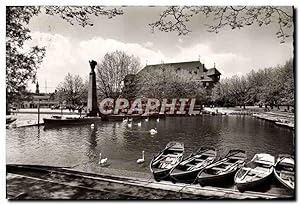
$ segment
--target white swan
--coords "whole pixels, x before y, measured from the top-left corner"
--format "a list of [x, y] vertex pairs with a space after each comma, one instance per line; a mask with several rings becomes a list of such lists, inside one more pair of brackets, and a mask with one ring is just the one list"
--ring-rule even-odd
[[136, 124], [140, 127], [141, 127], [141, 124], [143, 123], [140, 122]]
[[95, 126], [94, 123], [92, 123], [91, 126], [92, 130]]
[[128, 123], [128, 127], [131, 128], [132, 128], [132, 122], [130, 123]]
[[160, 120], [158, 117], [156, 121], [159, 122]]
[[138, 159], [137, 162], [139, 164], [144, 163], [145, 159], [144, 158], [144, 149], [142, 152], [142, 158]]
[[108, 158], [106, 158], [102, 159], [102, 155], [100, 152], [99, 157], [100, 157], [99, 160], [99, 164], [102, 165], [106, 165], [108, 160]]
[[157, 134], [157, 129], [155, 128], [150, 130], [151, 135]]
[[146, 117], [145, 122], [148, 122], [149, 120], [149, 118], [147, 118]]

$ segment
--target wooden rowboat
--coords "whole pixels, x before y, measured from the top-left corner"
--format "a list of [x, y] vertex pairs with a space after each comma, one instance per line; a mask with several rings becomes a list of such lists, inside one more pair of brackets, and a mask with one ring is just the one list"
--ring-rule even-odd
[[274, 172], [275, 177], [288, 189], [292, 191], [294, 191], [294, 182], [295, 184], [294, 177], [294, 173], [295, 175], [294, 168], [295, 165], [293, 157], [289, 155], [279, 155], [277, 161], [275, 165]]
[[8, 116], [10, 117], [6, 116], [6, 124], [10, 124], [18, 119], [15, 118], [10, 116]]
[[216, 152], [214, 148], [210, 147], [202, 147], [196, 152], [191, 154], [190, 156], [186, 158], [175, 167], [173, 169], [170, 174], [171, 181], [175, 183], [176, 182], [193, 183], [195, 180], [199, 172], [204, 168], [212, 163], [216, 158], [217, 153]]
[[156, 181], [165, 180], [169, 179], [169, 177], [171, 170], [181, 162], [183, 156], [184, 150], [184, 144], [179, 142], [169, 142], [166, 147], [153, 158], [150, 163], [150, 170], [153, 174]]
[[234, 179], [237, 189], [242, 192], [246, 190], [251, 190], [267, 182], [270, 177], [272, 176], [274, 163], [275, 163], [275, 157], [269, 154], [259, 153], [261, 154], [256, 154], [251, 161], [247, 163], [244, 167], [240, 168], [236, 174]]
[[197, 177], [199, 184], [202, 186], [210, 185], [215, 186], [222, 186], [220, 187], [226, 186], [232, 183], [233, 183], [233, 179], [236, 172], [241, 166], [243, 166], [247, 157], [245, 151], [236, 149], [238, 150], [230, 150], [227, 155], [210, 165], [206, 167], [200, 171]]

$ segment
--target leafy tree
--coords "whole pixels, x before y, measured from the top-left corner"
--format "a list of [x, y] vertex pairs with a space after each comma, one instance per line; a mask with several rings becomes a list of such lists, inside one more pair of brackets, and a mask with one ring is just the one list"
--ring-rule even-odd
[[208, 31], [218, 33], [222, 28], [227, 27], [234, 29], [240, 29], [246, 26], [250, 26], [256, 24], [259, 26], [266, 26], [270, 24], [278, 24], [278, 31], [275, 35], [279, 38], [281, 43], [285, 42], [286, 38], [292, 36], [293, 32], [292, 28], [293, 26], [293, 14], [292, 7], [263, 6], [170, 6], [161, 13], [158, 20], [150, 24], [153, 32], [156, 29], [166, 32], [176, 32], [180, 35], [186, 35], [192, 31], [188, 27], [188, 22], [195, 16], [203, 16], [208, 19], [212, 19], [212, 23], [205, 25], [208, 27]]
[[86, 80], [85, 84], [82, 79], [79, 75], [71, 75], [69, 72], [65, 77], [63, 83], [62, 81], [56, 89], [56, 96], [58, 99], [60, 103], [65, 103], [69, 105], [72, 105], [81, 104], [86, 101], [88, 93], [88, 83]]
[[159, 67], [154, 69], [146, 70], [145, 69], [136, 76], [136, 82], [138, 89], [137, 96], [141, 97], [162, 99], [165, 98], [171, 99], [174, 98], [195, 98], [200, 103], [206, 103], [208, 94], [203, 86], [201, 82], [195, 81], [191, 79], [187, 79], [185, 76], [179, 75], [172, 71], [177, 70], [173, 67], [168, 65], [162, 65]]
[[122, 94], [124, 85], [123, 86], [125, 76], [131, 74], [135, 74], [141, 67], [139, 58], [132, 55], [128, 55], [123, 51], [115, 51], [110, 53], [106, 53], [101, 63], [97, 67], [96, 71], [97, 85], [99, 93], [102, 97], [107, 98], [117, 98]]
[[110, 18], [123, 14], [122, 9], [109, 9], [98, 6], [7, 6], [6, 9], [6, 88], [7, 104], [15, 100], [22, 90], [25, 85], [25, 88], [29, 80], [35, 81], [36, 76], [36, 72], [42, 61], [46, 51], [44, 47], [34, 46], [27, 50], [23, 48], [25, 42], [31, 39], [30, 31], [27, 26], [33, 16], [37, 16], [41, 13], [45, 13], [49, 15], [56, 15], [67, 21], [72, 25], [76, 23], [82, 26], [93, 25], [90, 21], [90, 16], [106, 16]]
[[288, 105], [293, 105], [293, 107], [295, 103], [294, 98], [295, 93], [294, 74], [293, 64], [292, 60], [290, 60], [286, 62], [286, 63], [281, 69], [281, 83], [283, 84], [283, 88], [281, 92], [282, 99], [281, 100], [282, 103]]
[[219, 84], [215, 85], [212, 91], [212, 98], [214, 103], [221, 105], [231, 104], [234, 105], [242, 105], [245, 107], [246, 104], [252, 105], [257, 104], [261, 106], [264, 104], [266, 106], [270, 106], [272, 109], [276, 104], [279, 108], [279, 105], [283, 105], [294, 106], [294, 72], [292, 60], [288, 60], [284, 66], [278, 66], [273, 68], [269, 68], [261, 69], [255, 72], [253, 70], [247, 74], [243, 76], [235, 76], [221, 80]]

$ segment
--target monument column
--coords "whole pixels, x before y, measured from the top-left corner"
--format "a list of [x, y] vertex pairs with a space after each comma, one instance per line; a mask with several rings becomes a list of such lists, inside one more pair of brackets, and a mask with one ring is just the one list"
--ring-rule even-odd
[[88, 100], [87, 105], [88, 111], [87, 115], [90, 116], [97, 116], [98, 112], [97, 98], [96, 87], [96, 75], [94, 70], [97, 63], [96, 61], [92, 60], [93, 61], [89, 61], [91, 69], [91, 71], [89, 75], [89, 79], [88, 96]]

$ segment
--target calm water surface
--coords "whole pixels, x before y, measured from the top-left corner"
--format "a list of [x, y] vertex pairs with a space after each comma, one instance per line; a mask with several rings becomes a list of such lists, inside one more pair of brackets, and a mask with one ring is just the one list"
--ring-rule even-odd
[[[185, 156], [203, 146], [213, 146], [217, 149], [219, 156], [224, 156], [229, 149], [237, 148], [246, 150], [248, 155], [248, 161], [252, 158], [255, 153], [269, 153], [275, 156], [282, 153], [294, 154], [294, 131], [274, 124], [267, 121], [255, 119], [249, 116], [215, 116], [205, 115], [194, 117], [173, 117], [162, 119], [158, 122], [150, 119], [149, 122], [142, 121], [142, 127], [137, 126], [138, 121], [134, 121], [132, 128], [128, 128], [126, 123], [120, 122], [103, 122], [95, 125], [94, 130], [88, 125], [73, 126], [48, 129], [33, 127], [6, 129], [6, 143], [7, 163], [37, 164], [59, 166], [68, 166], [93, 167], [98, 164], [99, 158], [99, 153], [102, 153], [102, 157], [108, 157], [111, 164], [110, 168], [122, 169], [141, 172], [149, 172], [149, 164], [153, 155], [160, 151], [170, 141], [179, 141], [185, 143]], [[18, 121], [22, 120], [35, 119], [37, 115], [23, 114], [17, 114]], [[137, 166], [136, 161], [142, 154], [143, 149], [145, 152], [145, 164], [142, 166]], [[149, 129], [157, 127], [158, 133], [155, 135], [150, 135]]]

